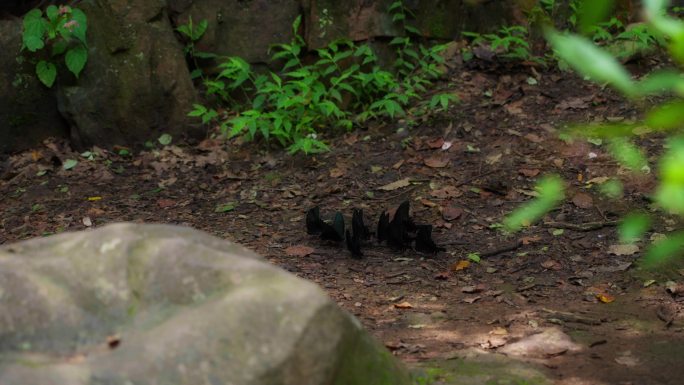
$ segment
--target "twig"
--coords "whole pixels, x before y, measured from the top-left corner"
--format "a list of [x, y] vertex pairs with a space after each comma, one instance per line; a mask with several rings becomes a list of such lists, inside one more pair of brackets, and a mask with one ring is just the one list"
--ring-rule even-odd
[[606, 227], [616, 226], [618, 223], [618, 221], [592, 222], [577, 224], [565, 222], [559, 222], [552, 221], [548, 222], [544, 222], [544, 227], [550, 227], [554, 228], [565, 229], [584, 232], [596, 230]]
[[512, 251], [518, 248], [522, 245], [522, 240], [516, 240], [514, 241], [495, 248], [483, 251], [479, 253], [480, 257], [484, 257], [493, 256], [505, 252]]

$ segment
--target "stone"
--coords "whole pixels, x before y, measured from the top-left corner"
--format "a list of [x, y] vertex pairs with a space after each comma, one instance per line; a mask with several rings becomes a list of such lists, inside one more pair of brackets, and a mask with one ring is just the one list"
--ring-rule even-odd
[[15, 18], [4, 20], [0, 20], [0, 49], [3, 53], [0, 57], [0, 154], [16, 152], [38, 145], [41, 141], [49, 137], [66, 138], [69, 134], [68, 127], [58, 111], [56, 96], [40, 82], [35, 74], [35, 64], [22, 56], [21, 47], [22, 20]]
[[224, 56], [239, 56], [251, 63], [269, 63], [271, 56], [268, 49], [274, 44], [281, 43], [289, 43], [293, 36], [292, 25], [295, 20], [300, 14], [300, 0], [197, 0], [190, 2], [186, 0], [172, 0], [169, 6], [173, 10], [179, 13], [177, 20], [177, 25], [186, 24], [191, 16], [194, 24], [206, 19], [209, 24], [205, 35], [196, 43], [197, 50], [214, 53]]
[[[401, 25], [393, 22], [388, 10], [394, 0], [369, 1], [365, 0], [352, 0], [343, 2], [332, 0], [312, 0], [304, 5], [307, 44], [310, 49], [321, 48], [337, 38], [348, 38], [358, 41], [376, 38], [402, 36], [403, 32]], [[406, 0], [405, 5], [414, 13], [415, 18], [411, 17], [410, 24], [418, 29], [423, 37], [434, 39], [449, 40], [459, 37], [462, 31], [490, 32], [512, 20], [515, 12], [515, 2], [505, 1], [494, 1], [478, 2], [463, 0]]]
[[356, 319], [342, 310], [316, 285], [281, 270], [240, 246], [192, 229], [165, 225], [113, 224], [98, 229], [31, 240], [0, 247], [0, 385], [164, 384], [307, 385], [409, 385], [410, 381], [406, 369], [367, 334]]
[[71, 125], [72, 144], [79, 149], [90, 145], [109, 146], [116, 145], [141, 147], [146, 140], [154, 140], [165, 132], [176, 138], [187, 135], [194, 136], [200, 133], [199, 127], [190, 125], [194, 122], [187, 116], [196, 97], [196, 92], [192, 83], [181, 45], [174, 34], [163, 0], [102, 0], [80, 2], [79, 6], [88, 16], [88, 31], [89, 55], [87, 64], [79, 79], [69, 79], [69, 73], [60, 73], [58, 93], [60, 111]]

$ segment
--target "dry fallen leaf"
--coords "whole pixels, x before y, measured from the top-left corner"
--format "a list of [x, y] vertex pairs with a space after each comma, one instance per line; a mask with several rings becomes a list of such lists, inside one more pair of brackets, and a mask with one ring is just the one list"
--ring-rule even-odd
[[597, 294], [596, 297], [600, 302], [605, 303], [610, 303], [614, 301], [616, 299], [612, 296], [607, 294]]
[[572, 201], [574, 205], [578, 207], [583, 209], [587, 209], [593, 207], [593, 198], [589, 194], [582, 192], [578, 192], [573, 196]]
[[330, 170], [330, 177], [333, 178], [338, 178], [343, 176], [346, 174], [347, 170], [343, 168], [339, 168], [337, 167]]
[[450, 276], [449, 272], [441, 272], [437, 274], [436, 274], [434, 278], [434, 279], [439, 280], [448, 280]]
[[532, 169], [522, 168], [518, 170], [518, 173], [524, 176], [529, 177], [533, 177], [537, 176], [540, 172], [540, 170], [538, 169]]
[[462, 260], [456, 263], [451, 266], [451, 270], [457, 272], [455, 271], [460, 271], [465, 269], [469, 267], [470, 265], [470, 261], [464, 260]]
[[439, 189], [433, 190], [431, 193], [432, 196], [439, 199], [445, 199], [459, 197], [463, 194], [459, 189], [453, 186], [446, 186], [446, 187]]
[[410, 303], [406, 301], [401, 303], [395, 304], [394, 303], [394, 307], [398, 309], [410, 309], [414, 307]]
[[166, 199], [162, 198], [157, 201], [158, 206], [163, 209], [164, 208], [166, 208], [171, 207], [176, 205], [176, 201], [170, 199]]
[[388, 191], [392, 191], [401, 188], [406, 187], [410, 185], [410, 178], [405, 178], [400, 180], [399, 180], [385, 185], [378, 188], [380, 190]]
[[450, 221], [457, 219], [463, 214], [463, 209], [458, 207], [443, 207], [441, 211], [442, 211], [442, 216], [445, 220]]
[[523, 245], [526, 245], [537, 242], [541, 240], [541, 237], [537, 235], [534, 236], [524, 237], [523, 236], [520, 240]]
[[619, 244], [615, 245], [611, 245], [608, 249], [608, 253], [619, 256], [628, 255], [632, 255], [639, 251], [639, 247], [634, 244]]
[[291, 246], [285, 249], [285, 253], [290, 256], [301, 257], [305, 257], [313, 253], [314, 249], [310, 247], [302, 245], [298, 245], [296, 246]]
[[441, 149], [445, 142], [444, 141], [442, 138], [438, 138], [427, 142], [428, 147], [432, 148], [433, 149]]
[[426, 206], [429, 207], [436, 207], [437, 205], [437, 204], [433, 202], [426, 199], [421, 199], [421, 203]]
[[441, 168], [446, 167], [449, 163], [449, 159], [445, 157], [432, 157], [425, 159], [424, 163], [429, 167], [434, 168]]

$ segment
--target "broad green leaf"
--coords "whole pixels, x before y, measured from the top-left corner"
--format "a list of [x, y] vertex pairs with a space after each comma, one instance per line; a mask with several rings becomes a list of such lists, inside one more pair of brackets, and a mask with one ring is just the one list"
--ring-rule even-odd
[[633, 97], [637, 94], [637, 90], [627, 70], [610, 54], [594, 45], [590, 40], [579, 36], [563, 34], [553, 31], [548, 31], [547, 37], [557, 54], [565, 61], [582, 74], [597, 82], [605, 82], [611, 85], [629, 97]]
[[75, 7], [72, 11], [72, 16], [73, 20], [77, 23], [73, 29], [72, 28], [72, 33], [81, 43], [87, 47], [87, 41], [86, 37], [87, 31], [87, 17], [85, 13], [81, 10]]
[[547, 176], [538, 182], [537, 189], [539, 196], [517, 209], [505, 218], [503, 222], [504, 228], [509, 231], [515, 231], [519, 230], [523, 227], [529, 226], [555, 207], [559, 203], [564, 199], [564, 189], [562, 180], [557, 176]]
[[162, 145], [165, 146], [169, 145], [172, 141], [172, 137], [170, 134], [166, 133], [164, 133], [158, 138], [158, 142]]
[[74, 159], [68, 159], [64, 161], [63, 165], [63, 169], [65, 170], [69, 170], [75, 167], [78, 163], [78, 161]]
[[638, 83], [637, 86], [640, 95], [644, 96], [663, 93], [671, 91], [681, 96], [684, 96], [684, 78], [681, 73], [673, 71], [659, 71], [649, 75]]
[[23, 23], [23, 35], [22, 33], [23, 46], [30, 51], [34, 52], [44, 47], [44, 38], [46, 31], [44, 22], [42, 18], [42, 12], [38, 9], [33, 9], [24, 16]]
[[612, 10], [614, 6], [614, 0], [581, 0], [578, 9], [579, 23], [580, 31], [585, 35], [589, 33], [593, 27], [597, 25], [601, 21], [605, 20]]
[[624, 166], [633, 171], [639, 172], [648, 171], [648, 163], [645, 157], [639, 149], [639, 148], [624, 138], [612, 138], [608, 147], [613, 157]]
[[53, 5], [49, 5], [46, 9], [45, 13], [47, 17], [50, 21], [54, 23], [58, 17], [59, 15], [59, 9], [57, 6]]
[[653, 109], [647, 113], [645, 121], [649, 127], [660, 130], [669, 130], [684, 127], [684, 101], [677, 101], [670, 103], [661, 105]]
[[622, 221], [618, 229], [620, 236], [620, 243], [632, 243], [641, 238], [645, 232], [650, 228], [650, 217], [647, 215], [639, 213], [632, 213], [625, 217]]
[[222, 213], [229, 212], [235, 209], [236, 205], [233, 201], [229, 203], [221, 204], [217, 205], [214, 211], [217, 213]]
[[668, 142], [669, 146], [669, 149], [661, 159], [660, 166], [660, 172], [663, 183], [668, 184], [680, 185], [684, 186], [684, 138], [680, 137], [672, 139]]
[[659, 241], [651, 246], [646, 253], [641, 262], [644, 267], [652, 269], [666, 264], [683, 253], [684, 245], [684, 232], [678, 232], [673, 234], [668, 235], [667, 239]]
[[68, 50], [65, 56], [65, 60], [67, 68], [78, 78], [86, 63], [88, 58], [88, 50], [82, 45], [78, 45]]
[[42, 60], [36, 65], [36, 73], [39, 79], [42, 83], [48, 87], [52, 87], [57, 75], [57, 71], [56, 67], [53, 63]]

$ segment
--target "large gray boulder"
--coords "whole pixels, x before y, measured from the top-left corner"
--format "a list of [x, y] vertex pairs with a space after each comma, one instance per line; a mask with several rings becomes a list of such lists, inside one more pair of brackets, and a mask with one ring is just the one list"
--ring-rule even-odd
[[28, 241], [0, 248], [0, 385], [159, 384], [310, 385], [401, 385], [410, 383], [404, 368], [363, 330], [357, 320], [337, 307], [317, 286], [274, 267], [243, 248], [196, 230], [165, 225], [114, 224], [92, 231], [66, 234]]
[[79, 79], [69, 82], [61, 81], [59, 88], [60, 111], [71, 124], [73, 142], [78, 148], [95, 144], [103, 146], [115, 145], [140, 146], [148, 139], [155, 139], [162, 133], [168, 133], [176, 137], [188, 133], [190, 120], [186, 115], [191, 109], [196, 96], [180, 42], [176, 38], [167, 14], [165, 0], [84, 0], [78, 4], [88, 17], [89, 28], [88, 32], [89, 52], [88, 62]]
[[29, 148], [38, 144], [47, 137], [68, 137], [69, 131], [57, 108], [57, 100], [54, 93], [49, 92], [47, 88], [40, 83], [35, 74], [35, 64], [22, 58], [20, 51], [22, 44], [21, 36], [22, 30], [22, 23], [21, 19], [0, 20], [0, 82], [0, 154], [19, 151]]

